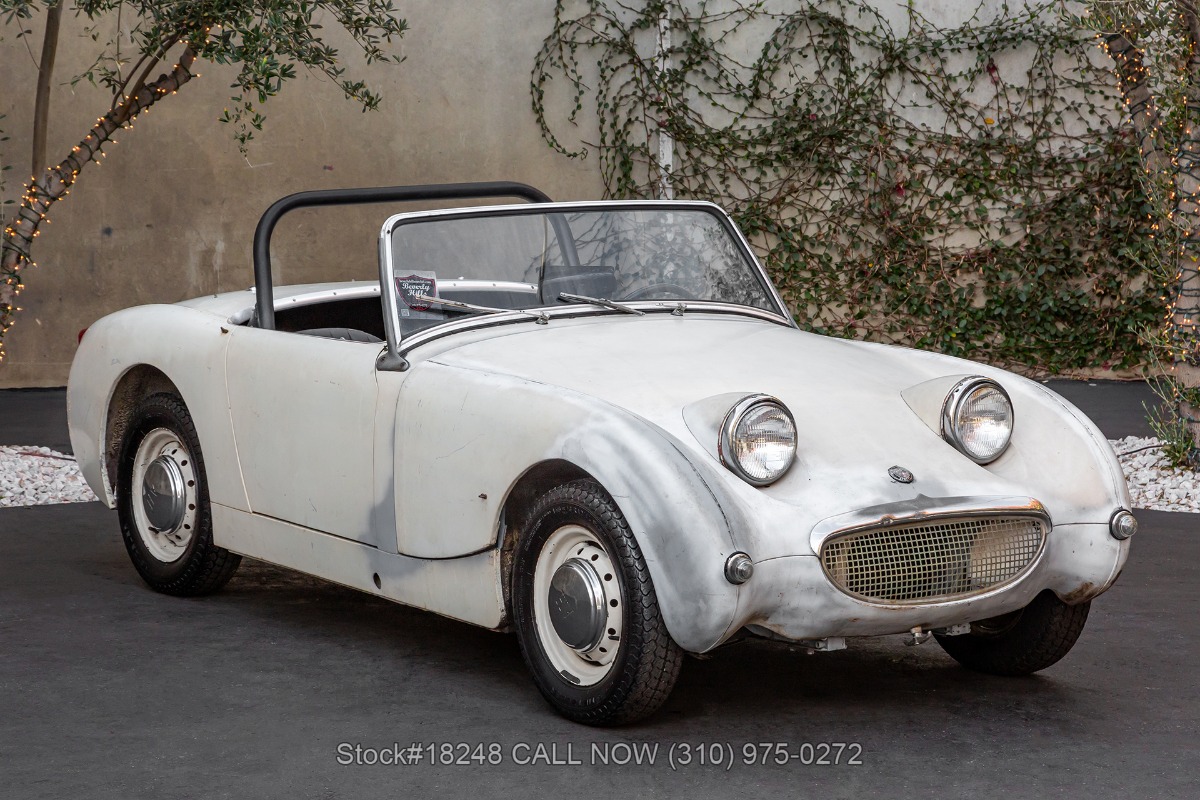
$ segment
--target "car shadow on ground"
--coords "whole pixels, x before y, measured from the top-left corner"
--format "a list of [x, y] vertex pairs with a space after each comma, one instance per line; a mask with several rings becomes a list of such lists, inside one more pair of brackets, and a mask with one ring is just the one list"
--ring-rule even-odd
[[[852, 638], [846, 651], [810, 654], [803, 647], [756, 639], [737, 641], [701, 658], [686, 657], [677, 686], [658, 720], [644, 723], [652, 728], [693, 723], [708, 716], [753, 718], [769, 729], [772, 718], [795, 713], [866, 718], [887, 709], [916, 717], [932, 712], [948, 722], [972, 718], [981, 695], [991, 698], [990, 717], [993, 724], [1024, 723], [1048, 713], [1071, 714], [1079, 697], [1050, 672], [1024, 678], [1003, 678], [971, 672], [960, 667], [932, 641], [917, 647], [903, 646], [900, 636]], [[484, 691], [537, 700], [537, 693], [525, 668], [515, 635], [488, 631], [261, 562], [245, 559], [235, 578], [219, 594], [196, 601], [163, 597], [155, 603], [206, 603], [254, 619], [273, 635], [299, 639], [336, 638], [342, 647], [366, 654], [382, 665], [391, 664], [430, 681], [443, 680], [450, 669], [456, 681], [480, 685]]]

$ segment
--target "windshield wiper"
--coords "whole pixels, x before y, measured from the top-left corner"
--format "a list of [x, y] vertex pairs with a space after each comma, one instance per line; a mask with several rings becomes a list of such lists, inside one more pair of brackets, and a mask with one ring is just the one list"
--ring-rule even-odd
[[513, 312], [535, 316], [537, 324], [548, 324], [549, 316], [543, 312], [534, 312], [523, 309], [508, 309], [485, 306], [438, 298], [422, 294], [413, 294], [412, 298], [420, 301], [447, 307], [459, 310], [477, 313], [504, 313]]
[[639, 315], [645, 315], [645, 312], [635, 309], [630, 306], [615, 302], [611, 300], [591, 297], [566, 293], [559, 293], [558, 300], [562, 302], [583, 303], [596, 305], [630, 314]]

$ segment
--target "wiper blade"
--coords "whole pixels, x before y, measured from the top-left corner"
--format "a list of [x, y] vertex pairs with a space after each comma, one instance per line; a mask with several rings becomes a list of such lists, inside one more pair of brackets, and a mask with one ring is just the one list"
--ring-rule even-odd
[[596, 305], [634, 315], [645, 315], [645, 312], [635, 309], [630, 306], [615, 302], [611, 300], [567, 293], [559, 293], [558, 300], [563, 302], [584, 303]]
[[412, 295], [413, 299], [432, 304], [453, 308], [460, 310], [477, 312], [478, 313], [491, 313], [511, 310], [472, 304], [463, 302], [434, 297], [418, 293]]
[[523, 309], [510, 309], [491, 307], [434, 297], [422, 294], [412, 294], [413, 299], [459, 310], [477, 313], [505, 313], [514, 312], [537, 317], [538, 324], [547, 324], [549, 317], [543, 312], [533, 312]]

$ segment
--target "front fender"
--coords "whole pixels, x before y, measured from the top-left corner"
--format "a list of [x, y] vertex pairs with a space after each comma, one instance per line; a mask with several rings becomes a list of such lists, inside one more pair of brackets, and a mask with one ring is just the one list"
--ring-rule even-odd
[[396, 511], [399, 553], [426, 558], [455, 557], [497, 546], [500, 518], [507, 498], [530, 467], [549, 460], [565, 460], [594, 477], [614, 499], [631, 527], [645, 558], [669, 633], [685, 650], [701, 652], [721, 642], [737, 614], [738, 589], [724, 579], [724, 563], [735, 547], [730, 525], [711, 487], [672, 437], [643, 418], [582, 393], [500, 374], [424, 361], [407, 374], [397, 405]]

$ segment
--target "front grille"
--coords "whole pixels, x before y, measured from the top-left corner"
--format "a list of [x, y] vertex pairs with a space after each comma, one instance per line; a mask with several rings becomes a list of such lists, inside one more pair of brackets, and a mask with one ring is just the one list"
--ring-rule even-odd
[[822, 563], [828, 577], [846, 593], [874, 602], [912, 604], [938, 599], [951, 599], [979, 592], [1008, 582], [1020, 575], [1037, 557], [1041, 550], [1045, 535], [1043, 521], [1030, 517], [980, 517], [904, 523], [834, 535], [826, 540], [821, 550]]

